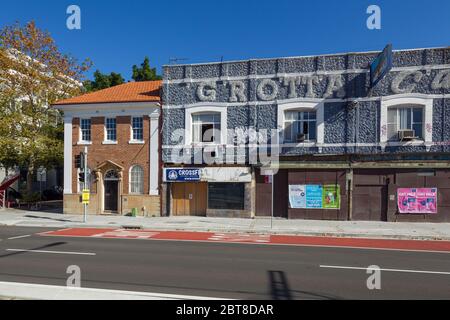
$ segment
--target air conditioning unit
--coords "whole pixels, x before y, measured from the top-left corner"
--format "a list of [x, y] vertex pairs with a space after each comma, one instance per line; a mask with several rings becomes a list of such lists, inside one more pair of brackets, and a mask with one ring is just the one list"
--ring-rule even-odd
[[296, 141], [299, 142], [304, 142], [305, 140], [305, 134], [301, 133], [299, 133], [298, 135], [297, 133]]
[[404, 130], [399, 130], [398, 133], [398, 138], [400, 141], [411, 140], [415, 139], [416, 138], [414, 130], [406, 129]]

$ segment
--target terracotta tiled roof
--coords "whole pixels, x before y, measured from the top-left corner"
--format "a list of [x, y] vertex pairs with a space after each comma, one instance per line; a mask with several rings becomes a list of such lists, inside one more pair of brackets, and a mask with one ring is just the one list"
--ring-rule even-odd
[[157, 81], [130, 82], [105, 89], [85, 94], [80, 96], [58, 101], [52, 105], [86, 104], [103, 103], [137, 102], [160, 102], [160, 89], [163, 82], [159, 80]]

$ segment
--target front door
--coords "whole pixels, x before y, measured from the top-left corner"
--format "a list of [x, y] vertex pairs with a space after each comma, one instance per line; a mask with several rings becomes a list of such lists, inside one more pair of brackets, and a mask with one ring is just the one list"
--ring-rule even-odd
[[197, 182], [195, 183], [172, 183], [172, 191], [173, 207], [172, 214], [177, 215], [206, 216], [207, 198], [207, 183]]
[[117, 212], [118, 210], [118, 181], [112, 180], [108, 180], [106, 181], [105, 182], [105, 192], [104, 207], [105, 211]]

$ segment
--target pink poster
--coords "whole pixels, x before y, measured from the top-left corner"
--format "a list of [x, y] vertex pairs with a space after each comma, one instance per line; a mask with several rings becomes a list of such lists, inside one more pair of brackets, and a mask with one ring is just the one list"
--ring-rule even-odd
[[437, 213], [437, 188], [399, 188], [397, 191], [398, 207], [400, 213], [418, 213], [422, 214], [433, 213]]

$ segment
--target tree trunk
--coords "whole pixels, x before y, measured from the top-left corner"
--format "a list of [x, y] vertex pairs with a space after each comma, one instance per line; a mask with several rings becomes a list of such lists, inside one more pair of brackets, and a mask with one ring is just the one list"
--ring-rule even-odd
[[31, 165], [28, 167], [27, 174], [26, 189], [28, 194], [31, 194], [33, 189], [33, 185], [34, 171], [34, 167], [35, 166]]

